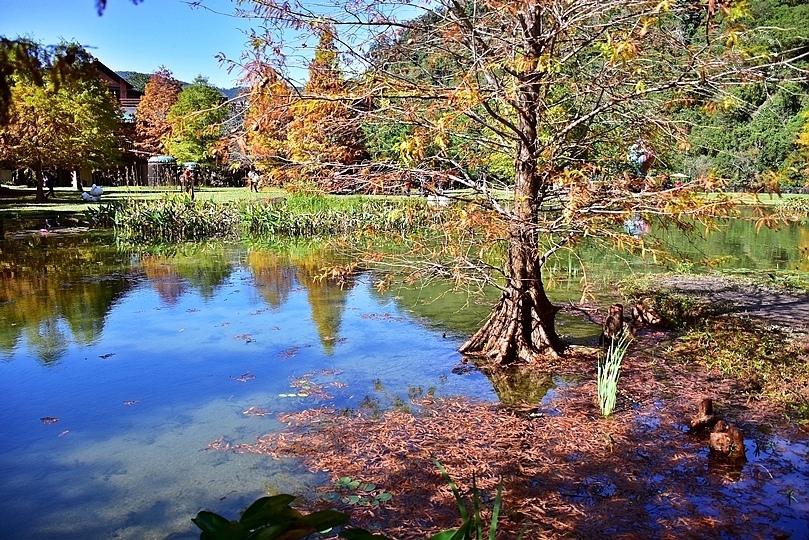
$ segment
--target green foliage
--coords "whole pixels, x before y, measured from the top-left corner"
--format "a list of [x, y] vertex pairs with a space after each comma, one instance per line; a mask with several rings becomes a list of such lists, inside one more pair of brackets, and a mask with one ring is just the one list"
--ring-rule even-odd
[[202, 531], [199, 540], [272, 540], [276, 539], [295, 540], [307, 537], [317, 532], [327, 530], [345, 524], [350, 518], [345, 514], [332, 510], [316, 512], [306, 515], [290, 507], [295, 497], [290, 495], [282, 494], [259, 498], [245, 510], [238, 521], [232, 521], [213, 512], [201, 511], [192, 520]]
[[366, 146], [371, 158], [375, 162], [400, 162], [402, 156], [401, 147], [413, 134], [413, 128], [402, 123], [398, 122], [367, 122], [362, 125], [363, 134], [366, 144]]
[[666, 326], [677, 329], [681, 329], [698, 325], [710, 318], [728, 313], [732, 308], [729, 304], [721, 302], [709, 302], [695, 297], [680, 293], [657, 289], [645, 282], [639, 282], [636, 278], [631, 281], [624, 282], [621, 287], [623, 295], [632, 303], [644, 303], [644, 298], [661, 317]]
[[63, 42], [57, 45], [45, 46], [27, 38], [8, 39], [0, 35], [0, 127], [8, 122], [11, 105], [11, 88], [20, 81], [25, 81], [35, 86], [52, 88], [56, 92], [61, 85], [87, 80], [96, 75], [92, 64], [93, 58], [79, 44]]
[[[19, 55], [29, 55], [23, 60], [31, 65], [28, 71], [18, 70], [11, 75], [9, 121], [0, 127], [0, 161], [15, 167], [26, 167], [37, 171], [39, 178], [43, 167], [74, 169], [85, 166], [94, 167], [106, 167], [116, 163], [120, 156], [116, 131], [119, 126], [121, 111], [99, 79], [92, 64], [92, 58], [77, 44], [61, 44], [54, 53], [43, 52], [49, 50], [30, 42], [26, 48], [16, 49], [14, 55], [21, 62]], [[60, 73], [67, 70], [71, 75]], [[62, 65], [69, 60], [69, 66]]]
[[320, 195], [297, 194], [287, 197], [281, 197], [265, 202], [219, 203], [211, 201], [192, 201], [186, 196], [172, 196], [156, 200], [123, 200], [90, 211], [91, 218], [100, 223], [113, 223], [118, 239], [124, 242], [143, 242], [147, 243], [192, 241], [213, 238], [237, 238], [241, 236], [256, 238], [296, 237], [305, 238], [384, 233], [404, 235], [439, 226], [445, 218], [443, 214], [428, 207], [422, 199], [386, 199], [362, 197], [328, 197]]
[[142, 93], [144, 92], [146, 85], [151, 78], [151, 74], [146, 73], [134, 72], [130, 71], [126, 71], [117, 73], [132, 85], [134, 89]]
[[194, 82], [181, 91], [175, 104], [171, 108], [167, 119], [171, 127], [171, 133], [164, 142], [166, 151], [181, 162], [190, 161], [205, 163], [212, 161], [212, 151], [222, 132], [221, 125], [229, 113], [223, 103], [224, 99], [221, 93], [202, 77], [197, 77]]
[[[796, 189], [802, 187], [806, 180], [807, 159], [796, 146], [796, 138], [802, 127], [809, 102], [805, 84], [757, 84], [731, 91], [723, 107], [712, 109], [689, 110], [685, 117], [693, 126], [689, 138], [692, 148], [687, 154], [679, 157], [679, 168], [693, 177], [714, 169], [721, 176], [732, 179], [734, 187], [761, 190], [775, 187], [763, 183], [761, 177], [771, 172], [778, 173], [781, 189]], [[750, 22], [762, 26], [764, 31], [749, 34], [745, 43], [748, 54], [773, 55], [792, 57], [803, 53], [809, 40], [804, 29], [809, 25], [809, 4], [787, 0], [757, 0], [750, 3]], [[805, 60], [797, 60], [798, 65], [805, 64]]]
[[752, 19], [773, 30], [771, 34], [763, 36], [751, 44], [755, 51], [763, 50], [769, 52], [781, 50], [788, 51], [788, 55], [801, 54], [809, 42], [809, 37], [806, 32], [806, 28], [809, 28], [809, 4], [799, 0], [757, 0], [749, 2]]
[[684, 116], [694, 123], [689, 139], [693, 149], [684, 157], [681, 167], [692, 177], [704, 174], [713, 167], [721, 176], [733, 179], [737, 187], [757, 187], [756, 182], [760, 176], [769, 171], [786, 173], [788, 179], [784, 187], [792, 187], [795, 183], [804, 184], [797, 173], [803, 162], [796, 141], [804, 124], [805, 114], [809, 107], [809, 96], [797, 85], [783, 85], [776, 88], [760, 85], [735, 92], [736, 100], [731, 108], [709, 112], [705, 111], [690, 111]]
[[601, 412], [604, 417], [610, 416], [614, 410], [618, 391], [618, 383], [620, 376], [621, 364], [630, 343], [632, 339], [628, 332], [624, 332], [617, 341], [611, 341], [604, 357], [599, 357], [597, 368], [597, 393]]
[[[458, 487], [449, 475], [445, 468], [437, 459], [433, 458], [435, 464], [441, 472], [442, 476], [451, 489], [456, 501], [462, 521], [462, 525], [456, 529], [451, 529], [440, 532], [432, 536], [429, 540], [484, 540], [484, 521], [482, 517], [480, 496], [475, 477], [472, 477], [472, 489], [473, 495], [472, 506], [473, 510], [470, 514], [467, 508], [466, 503], [460, 493]], [[497, 494], [493, 506], [491, 519], [488, 525], [488, 540], [495, 540], [499, 517], [502, 505], [502, 491], [503, 487], [502, 482], [498, 486]], [[521, 540], [525, 530], [518, 535], [517, 540]]]
[[[349, 521], [348, 515], [332, 510], [321, 511], [306, 515], [293, 509], [289, 506], [295, 497], [291, 495], [282, 494], [274, 496], [260, 498], [248, 507], [237, 522], [211, 512], [201, 510], [192, 521], [203, 531], [199, 540], [295, 540], [306, 537], [316, 532], [343, 525]], [[474, 475], [472, 479], [473, 498], [471, 502], [473, 511], [469, 512], [457, 486], [437, 458], [432, 459], [453, 492], [462, 522], [460, 527], [443, 531], [431, 536], [429, 540], [484, 540], [484, 529], [488, 526], [487, 540], [495, 540], [502, 503], [503, 484], [499, 484], [488, 524], [484, 523], [481, 498]], [[345, 504], [372, 506], [391, 499], [392, 495], [382, 490], [378, 490], [374, 484], [366, 484], [349, 477], [342, 477], [333, 483], [335, 488], [334, 496], [326, 499], [335, 502], [341, 499]], [[391, 540], [386, 536], [371, 533], [365, 530], [349, 528], [338, 531], [339, 537], [348, 540]], [[357, 490], [366, 493], [376, 493], [373, 500], [366, 496], [356, 494]], [[522, 540], [526, 528], [515, 539]], [[346, 492], [355, 494], [345, 496]]]

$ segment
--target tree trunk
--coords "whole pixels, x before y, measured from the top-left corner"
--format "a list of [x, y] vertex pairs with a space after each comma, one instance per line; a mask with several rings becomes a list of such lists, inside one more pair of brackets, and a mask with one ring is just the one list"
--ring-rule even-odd
[[36, 193], [35, 202], [45, 202], [44, 183], [44, 177], [41, 163], [35, 166], [36, 189]]
[[473, 356], [485, 356], [498, 366], [518, 361], [529, 362], [538, 355], [548, 355], [556, 357], [563, 351], [563, 344], [555, 330], [555, 317], [560, 308], [552, 304], [547, 297], [541, 278], [541, 268], [534, 253], [529, 253], [520, 246], [512, 246], [510, 250], [510, 264], [512, 273], [508, 280], [502, 296], [487, 321], [459, 350], [463, 354]]
[[[555, 330], [555, 317], [560, 308], [552, 304], [546, 294], [542, 280], [541, 269], [544, 261], [540, 257], [537, 230], [540, 202], [540, 190], [544, 183], [545, 176], [537, 174], [537, 163], [534, 151], [520, 143], [516, 166], [514, 214], [510, 219], [509, 234], [509, 259], [506, 284], [501, 298], [484, 326], [459, 349], [462, 354], [486, 356], [495, 364], [506, 364], [516, 361], [530, 362], [536, 355], [546, 354], [555, 357], [563, 351], [563, 345]], [[521, 121], [521, 126], [531, 139], [536, 137], [535, 125], [525, 124]]]
[[[538, 228], [543, 193], [551, 182], [554, 169], [552, 146], [538, 140], [541, 94], [548, 91], [549, 83], [538, 70], [529, 69], [518, 75], [519, 83], [517, 97], [513, 104], [517, 115], [518, 146], [515, 162], [515, 188], [513, 214], [509, 215], [509, 259], [506, 284], [503, 295], [484, 326], [459, 349], [462, 354], [487, 356], [496, 364], [505, 364], [517, 361], [531, 361], [535, 356], [544, 354], [556, 357], [563, 351], [563, 345], [555, 330], [555, 317], [560, 308], [552, 304], [545, 294], [541, 271], [544, 261], [539, 251]], [[518, 16], [523, 34], [522, 55], [527, 59], [539, 60], [552, 44], [543, 39], [542, 6], [529, 2]]]

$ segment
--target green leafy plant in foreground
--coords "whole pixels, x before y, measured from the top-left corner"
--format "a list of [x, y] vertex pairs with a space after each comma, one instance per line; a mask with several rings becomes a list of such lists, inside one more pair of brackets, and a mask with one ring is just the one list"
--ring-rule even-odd
[[261, 498], [257, 500], [246, 509], [238, 521], [230, 520], [213, 512], [201, 511], [192, 520], [202, 531], [199, 540], [272, 540], [276, 539], [295, 540], [307, 537], [315, 533], [345, 524], [349, 519], [349, 515], [333, 510], [319, 511], [306, 515], [290, 507], [290, 503], [296, 498], [291, 495], [281, 494]]
[[628, 332], [624, 332], [617, 342], [611, 342], [607, 351], [604, 357], [599, 357], [597, 369], [597, 390], [600, 409], [603, 416], [608, 417], [614, 411], [620, 374], [621, 364], [630, 343], [632, 340]]
[[[318, 511], [307, 515], [289, 507], [295, 496], [281, 494], [258, 499], [245, 510], [238, 521], [233, 521], [212, 512], [201, 511], [192, 520], [202, 531], [199, 540], [299, 540], [347, 524], [349, 515], [333, 510]], [[434, 462], [451, 489], [457, 503], [462, 523], [460, 527], [443, 531], [431, 536], [428, 540], [484, 540], [484, 521], [481, 514], [481, 502], [474, 475], [472, 479], [472, 513], [468, 511], [466, 504], [457, 486], [441, 463], [433, 457]], [[384, 535], [374, 534], [362, 529], [350, 528], [339, 530], [339, 537], [348, 540], [392, 540]], [[490, 521], [488, 525], [488, 540], [495, 540], [502, 501], [502, 481], [498, 486]], [[355, 490], [375, 491], [375, 485], [362, 483], [349, 477], [342, 477], [334, 483], [337, 492], [349, 492]], [[393, 496], [381, 490], [375, 497], [384, 496], [377, 503], [389, 500]], [[526, 528], [515, 539], [522, 540]]]

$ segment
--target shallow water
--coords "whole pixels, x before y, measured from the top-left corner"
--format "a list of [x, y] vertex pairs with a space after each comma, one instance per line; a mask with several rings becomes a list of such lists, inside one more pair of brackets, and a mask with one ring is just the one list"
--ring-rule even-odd
[[[0, 502], [5, 512], [0, 524], [0, 539], [192, 539], [200, 534], [190, 520], [202, 508], [232, 517], [266, 490], [302, 495], [327, 479], [302, 471], [294, 461], [205, 450], [213, 441], [247, 442], [281, 427], [276, 414], [326, 404], [355, 409], [369, 397], [385, 408], [407, 400], [408, 394], [464, 395], [506, 403], [524, 396], [496, 390], [485, 376], [460, 364], [457, 348], [488, 314], [490, 303], [446, 294], [446, 288], [435, 285], [377, 293], [368, 274], [341, 286], [316, 279], [325, 263], [323, 253], [277, 254], [232, 246], [202, 246], [179, 248], [153, 255], [130, 254], [110, 247], [110, 238], [33, 232], [0, 239], [0, 407]], [[789, 228], [788, 234], [753, 245], [747, 232], [715, 236], [694, 249], [698, 260], [712, 259], [749, 268], [803, 268], [807, 261], [803, 229]], [[559, 254], [545, 275], [554, 302], [581, 297], [577, 265]], [[600, 276], [661, 270], [649, 260], [604, 257], [580, 251], [591, 260], [603, 260]], [[560, 315], [559, 331], [580, 341], [594, 340], [598, 326]], [[566, 382], [538, 373], [535, 398], [538, 404], [547, 389]], [[303, 377], [329, 395], [328, 400], [311, 389], [291, 385]], [[796, 504], [781, 491], [772, 495], [782, 504]], [[262, 416], [244, 414], [252, 408], [268, 411]], [[788, 451], [805, 459], [805, 448]], [[805, 504], [805, 490], [796, 492]]]
[[[0, 451], [0, 504], [4, 509], [0, 539], [198, 538], [198, 531], [189, 520], [202, 508], [233, 516], [267, 489], [300, 494], [323, 480], [300, 470], [294, 462], [203, 450], [219, 436], [230, 442], [248, 442], [281, 426], [274, 414], [315, 406], [324, 400], [291, 387], [293, 380], [304, 375], [323, 386], [338, 407], [356, 408], [367, 395], [380, 400], [383, 406], [407, 399], [408, 391], [497, 399], [488, 380], [477, 371], [452, 373], [459, 362], [460, 337], [449, 335], [408, 313], [394, 298], [377, 294], [366, 275], [345, 287], [313, 281], [305, 266], [236, 248], [196, 256], [138, 257], [87, 249], [52, 239], [34, 247], [37, 256], [5, 273], [0, 321], [6, 330], [0, 355]], [[264, 417], [243, 414], [253, 406], [269, 411]], [[47, 272], [54, 274], [46, 283], [40, 280]], [[106, 270], [88, 275], [97, 266]], [[66, 260], [80, 261], [77, 269]]]

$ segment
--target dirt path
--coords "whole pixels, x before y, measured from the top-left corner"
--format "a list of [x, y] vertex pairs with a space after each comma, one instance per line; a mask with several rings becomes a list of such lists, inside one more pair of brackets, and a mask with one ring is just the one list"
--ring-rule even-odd
[[776, 326], [793, 335], [796, 340], [809, 341], [809, 294], [805, 293], [773, 289], [731, 278], [716, 276], [680, 276], [665, 277], [657, 282], [656, 288], [683, 294], [711, 302], [725, 304], [727, 313], [749, 318], [762, 320], [767, 324]]

